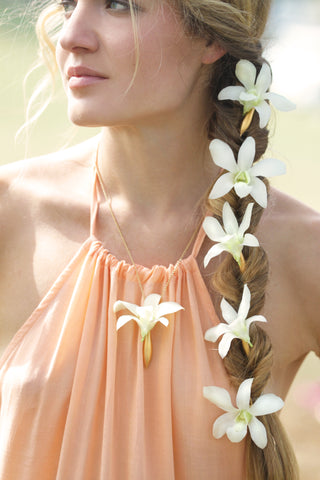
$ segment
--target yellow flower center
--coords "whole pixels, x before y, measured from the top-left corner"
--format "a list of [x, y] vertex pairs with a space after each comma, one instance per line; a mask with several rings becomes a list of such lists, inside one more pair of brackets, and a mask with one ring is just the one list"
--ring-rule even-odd
[[239, 423], [244, 423], [247, 425], [248, 425], [252, 418], [252, 414], [251, 414], [246, 410], [241, 410], [237, 416], [236, 418], [236, 422]]
[[249, 173], [246, 171], [239, 171], [235, 176], [235, 182], [239, 183], [240, 182], [244, 183], [249, 184], [251, 179]]

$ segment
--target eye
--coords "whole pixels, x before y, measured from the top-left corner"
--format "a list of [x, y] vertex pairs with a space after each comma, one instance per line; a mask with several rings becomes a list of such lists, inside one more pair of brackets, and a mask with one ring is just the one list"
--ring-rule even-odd
[[108, 1], [107, 4], [107, 8], [114, 10], [123, 10], [128, 8], [130, 6], [124, 2], [116, 1]]
[[[125, 12], [126, 11], [130, 11], [130, 5], [129, 0], [106, 0], [106, 6], [107, 10], [117, 11], [121, 11]], [[74, 0], [60, 0], [56, 2], [64, 11], [65, 16], [68, 17], [70, 16], [76, 7], [78, 1]], [[138, 9], [137, 5], [133, 2], [132, 1], [132, 6], [134, 10], [138, 10]]]
[[73, 0], [62, 0], [58, 2], [57, 2], [60, 7], [62, 7], [66, 16], [70, 15], [72, 13], [76, 6], [76, 2]]
[[[130, 9], [130, 5], [129, 1], [125, 0], [111, 1], [113, 0], [107, 0], [106, 3], [106, 8], [111, 10], [124, 11], [129, 11]], [[133, 1], [132, 4], [133, 8], [135, 11], [136, 7]]]

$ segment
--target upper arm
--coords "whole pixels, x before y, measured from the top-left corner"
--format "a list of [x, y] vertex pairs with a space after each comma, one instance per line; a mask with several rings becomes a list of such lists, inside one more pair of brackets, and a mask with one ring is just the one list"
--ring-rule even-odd
[[268, 209], [263, 216], [258, 237], [261, 236], [263, 246], [268, 254], [270, 265], [269, 282], [267, 292], [266, 313], [271, 319], [266, 326], [275, 346], [281, 354], [286, 356], [288, 362], [297, 362], [309, 352], [313, 351], [320, 356], [320, 214], [290, 197], [272, 188]]
[[311, 218], [306, 235], [306, 242], [305, 246], [306, 254], [306, 275], [304, 275], [302, 280], [303, 284], [303, 297], [306, 303], [307, 319], [308, 317], [310, 323], [311, 345], [313, 351], [320, 357], [320, 214]]
[[304, 207], [301, 211], [297, 211], [294, 220], [294, 225], [292, 229], [292, 235], [289, 236], [288, 240], [290, 256], [290, 264], [288, 267], [288, 272], [293, 290], [293, 301], [299, 313], [301, 325], [301, 340], [306, 342], [306, 351], [313, 351], [320, 356], [320, 214]]

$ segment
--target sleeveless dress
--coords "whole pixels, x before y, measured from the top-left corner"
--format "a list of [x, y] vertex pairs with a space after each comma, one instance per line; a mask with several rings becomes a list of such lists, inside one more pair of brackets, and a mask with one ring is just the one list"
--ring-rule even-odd
[[[185, 309], [171, 316], [168, 328], [159, 323], [152, 329], [153, 357], [149, 367], [144, 369], [141, 338], [138, 325], [132, 320], [117, 331], [113, 304], [117, 299], [141, 305], [141, 293], [133, 266], [114, 257], [96, 237], [95, 232], [101, 194], [96, 173], [94, 177], [90, 236], [82, 245], [36, 309], [11, 341], [0, 361], [0, 480], [240, 480], [244, 478], [245, 441], [235, 445], [224, 437], [218, 441], [212, 437], [212, 423], [223, 412], [202, 396], [203, 386], [215, 385], [230, 389], [229, 381], [215, 344], [204, 340], [205, 331], [219, 322], [196, 260], [204, 235], [202, 228], [195, 242], [192, 253], [179, 264], [162, 300], [179, 302]], [[150, 268], [137, 265], [145, 296], [160, 292], [175, 267], [157, 265]]]

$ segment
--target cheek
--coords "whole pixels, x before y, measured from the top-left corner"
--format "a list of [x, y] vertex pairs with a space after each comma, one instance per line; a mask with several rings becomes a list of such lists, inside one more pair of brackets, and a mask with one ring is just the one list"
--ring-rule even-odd
[[194, 41], [187, 37], [182, 26], [169, 9], [163, 15], [159, 16], [151, 28], [144, 27], [141, 31], [148, 32], [140, 38], [140, 56], [139, 69], [150, 79], [156, 81], [157, 76], [170, 81], [188, 81], [190, 75], [198, 73], [202, 63], [201, 59], [203, 50], [203, 44], [194, 40]]
[[183, 96], [183, 90], [187, 90], [196, 82], [199, 77], [202, 65], [200, 58], [191, 51], [192, 47], [184, 42], [177, 41], [175, 37], [172, 40], [164, 43], [154, 41], [146, 42], [146, 46], [140, 49], [140, 59], [138, 71], [139, 77], [144, 84], [146, 89], [148, 82], [153, 89], [157, 86], [160, 90], [164, 88], [173, 92], [174, 91], [179, 95], [180, 89]]
[[122, 74], [126, 75], [129, 71], [133, 73], [135, 69], [136, 60], [137, 56], [136, 48], [133, 39], [126, 36], [121, 37], [123, 38], [118, 38], [110, 40], [106, 45], [104, 49], [105, 59], [106, 68], [110, 68], [111, 72]]

